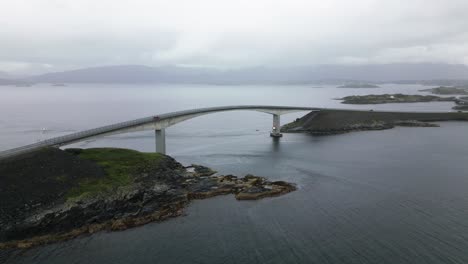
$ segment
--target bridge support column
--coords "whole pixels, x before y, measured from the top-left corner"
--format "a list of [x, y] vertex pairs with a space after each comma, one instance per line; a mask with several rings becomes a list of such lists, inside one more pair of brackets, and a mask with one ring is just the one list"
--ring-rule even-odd
[[280, 126], [281, 128], [280, 121], [280, 115], [276, 114], [273, 114], [273, 125], [272, 130], [270, 134], [271, 137], [277, 137], [275, 138], [282, 137], [282, 134], [280, 132]]
[[165, 133], [165, 129], [163, 128], [161, 129], [159, 129], [155, 130], [156, 149], [156, 151], [157, 153], [166, 154], [166, 150]]

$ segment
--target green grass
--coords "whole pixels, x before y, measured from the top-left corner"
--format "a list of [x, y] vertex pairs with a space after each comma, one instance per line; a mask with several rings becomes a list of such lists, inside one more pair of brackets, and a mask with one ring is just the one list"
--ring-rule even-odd
[[156, 153], [144, 153], [133, 150], [113, 148], [91, 148], [93, 149], [71, 150], [81, 158], [91, 160], [104, 168], [106, 174], [104, 178], [97, 179], [93, 178], [84, 178], [79, 182], [77, 187], [71, 189], [67, 196], [69, 198], [76, 198], [85, 195], [91, 195], [104, 192], [109, 191], [117, 187], [126, 186], [133, 182], [133, 177], [138, 170], [144, 168], [149, 164], [156, 164], [165, 157], [163, 155]]

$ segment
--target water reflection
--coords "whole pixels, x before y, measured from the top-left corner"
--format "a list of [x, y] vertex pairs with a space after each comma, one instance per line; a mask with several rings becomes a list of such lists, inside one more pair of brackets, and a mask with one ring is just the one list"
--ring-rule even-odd
[[277, 137], [271, 137], [272, 142], [271, 146], [272, 146], [271, 150], [273, 151], [271, 152], [278, 152], [280, 149], [280, 145], [281, 139]]

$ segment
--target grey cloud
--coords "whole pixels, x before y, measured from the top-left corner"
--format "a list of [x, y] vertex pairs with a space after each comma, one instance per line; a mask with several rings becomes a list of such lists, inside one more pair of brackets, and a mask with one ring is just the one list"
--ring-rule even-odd
[[283, 0], [234, 1], [214, 0], [187, 1], [183, 0], [165, 1], [137, 0], [133, 1], [113, 0], [91, 1], [53, 0], [17, 0], [0, 3], [0, 23], [8, 26], [0, 28], [0, 71], [39, 72], [111, 64], [136, 64], [157, 65], [176, 64], [233, 68], [267, 65], [300, 65], [332, 63], [359, 63], [429, 62], [468, 63], [468, 19], [466, 15], [468, 2], [459, 0], [414, 0], [410, 1], [396, 0], [331, 0], [327, 1]]

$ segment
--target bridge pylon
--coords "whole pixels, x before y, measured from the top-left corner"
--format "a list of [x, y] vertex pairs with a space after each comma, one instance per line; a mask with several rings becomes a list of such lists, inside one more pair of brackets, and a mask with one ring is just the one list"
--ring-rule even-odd
[[156, 151], [157, 153], [166, 154], [166, 150], [165, 133], [165, 128], [160, 128], [162, 129], [156, 129], [155, 132], [156, 147]]
[[271, 137], [278, 138], [282, 137], [282, 134], [280, 132], [281, 125], [280, 124], [280, 115], [276, 114], [273, 114], [273, 123], [272, 130], [270, 134]]

